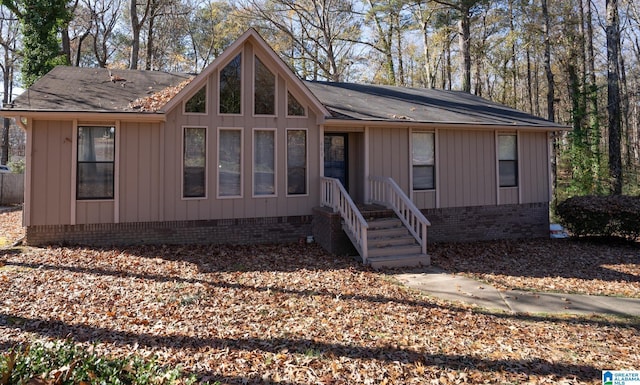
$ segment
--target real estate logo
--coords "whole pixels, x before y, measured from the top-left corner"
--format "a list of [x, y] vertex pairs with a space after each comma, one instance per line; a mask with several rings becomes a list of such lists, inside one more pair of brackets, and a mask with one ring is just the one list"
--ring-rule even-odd
[[640, 385], [640, 371], [617, 371], [607, 370], [602, 372], [602, 385]]

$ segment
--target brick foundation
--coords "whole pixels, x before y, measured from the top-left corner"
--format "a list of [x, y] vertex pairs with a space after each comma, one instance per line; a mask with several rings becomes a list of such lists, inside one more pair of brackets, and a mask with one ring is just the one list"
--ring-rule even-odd
[[344, 255], [357, 256], [358, 254], [350, 240], [342, 229], [342, 221], [339, 213], [334, 213], [331, 209], [324, 207], [318, 207], [313, 209], [313, 218], [312, 229], [315, 242], [334, 255]]
[[147, 244], [249, 244], [282, 243], [298, 242], [312, 233], [311, 228], [312, 216], [303, 216], [217, 220], [197, 221], [148, 222], [132, 223], [68, 225], [38, 226], [27, 226], [25, 240], [28, 245], [38, 246], [54, 244], [103, 246], [117, 246]]
[[428, 242], [458, 242], [503, 239], [534, 238], [549, 237], [549, 203], [533, 203], [525, 204], [486, 206], [421, 210], [432, 225], [428, 228]]

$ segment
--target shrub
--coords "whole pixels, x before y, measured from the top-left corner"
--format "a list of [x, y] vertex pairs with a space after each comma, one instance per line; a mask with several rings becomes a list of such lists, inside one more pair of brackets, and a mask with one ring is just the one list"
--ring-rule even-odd
[[14, 347], [7, 353], [0, 355], [0, 385], [36, 383], [41, 384], [124, 384], [141, 385], [162, 384], [167, 385], [192, 384], [196, 382], [196, 377], [183, 374], [179, 369], [168, 369], [157, 364], [153, 359], [147, 360], [134, 356], [123, 358], [106, 358], [87, 351], [67, 340], [66, 342], [35, 343], [24, 347]]
[[640, 197], [619, 195], [613, 196], [581, 196], [569, 198], [557, 206], [557, 213], [562, 223], [574, 236], [602, 236], [606, 237], [619, 236], [629, 239], [637, 239], [640, 235]]

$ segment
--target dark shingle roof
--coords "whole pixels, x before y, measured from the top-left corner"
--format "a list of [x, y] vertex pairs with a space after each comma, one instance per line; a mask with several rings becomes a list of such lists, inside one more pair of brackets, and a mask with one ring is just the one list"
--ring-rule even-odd
[[305, 82], [308, 88], [332, 114], [334, 118], [373, 121], [395, 121], [429, 123], [515, 126], [543, 127], [548, 128], [556, 127], [560, 129], [566, 127], [526, 113], [504, 106], [465, 92], [430, 89], [344, 83], [320, 82]]
[[148, 96], [170, 86], [174, 86], [194, 76], [186, 74], [155, 71], [123, 70], [111, 70], [114, 81], [112, 81], [108, 69], [102, 68], [95, 68], [58, 66], [36, 82], [24, 93], [14, 100], [12, 110], [46, 111], [85, 112], [137, 112], [128, 107], [130, 103], [139, 98]]

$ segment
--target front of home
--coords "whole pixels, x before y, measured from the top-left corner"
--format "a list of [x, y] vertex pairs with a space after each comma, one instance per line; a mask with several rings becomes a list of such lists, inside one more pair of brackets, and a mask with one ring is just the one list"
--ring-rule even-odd
[[[464, 93], [392, 87], [300, 81], [255, 31], [250, 29], [199, 75], [57, 66], [1, 113], [14, 118], [27, 132], [24, 220], [27, 244], [67, 243], [99, 245], [153, 243], [240, 243], [297, 242], [311, 236], [333, 252], [348, 252], [343, 243], [350, 240], [365, 260], [372, 243], [370, 219], [391, 209], [420, 245], [416, 254], [426, 255], [426, 228], [431, 242], [542, 236], [548, 236], [548, 203], [550, 198], [549, 137], [563, 127]], [[376, 214], [362, 211], [363, 207], [376, 207]]]

